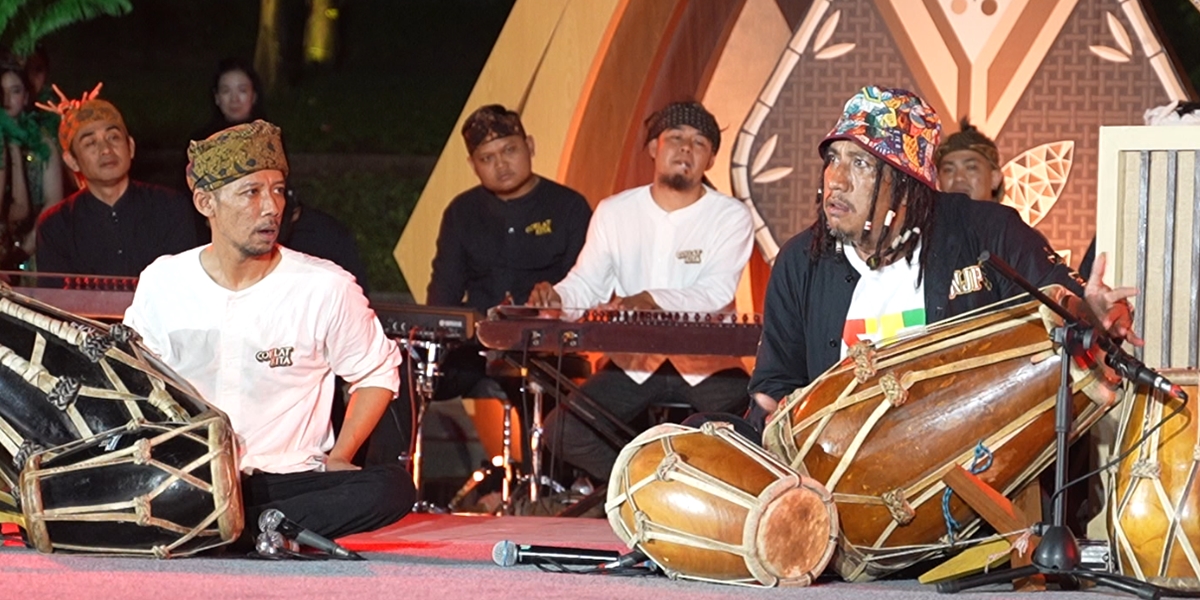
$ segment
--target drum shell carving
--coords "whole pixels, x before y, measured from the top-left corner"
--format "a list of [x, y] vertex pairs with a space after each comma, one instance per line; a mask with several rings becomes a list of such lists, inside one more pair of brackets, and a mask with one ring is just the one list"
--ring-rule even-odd
[[616, 463], [609, 485], [606, 512], [616, 534], [631, 547], [638, 547], [674, 577], [751, 585], [806, 585], [819, 575], [832, 556], [838, 517], [829, 495], [819, 484], [803, 476], [733, 432], [727, 424], [709, 423], [699, 430], [675, 425], [659, 425], [641, 434], [623, 450]]
[[[1052, 458], [1055, 398], [1060, 375], [1060, 362], [1036, 303], [1032, 302], [929, 328], [928, 333], [876, 349], [870, 370], [849, 357], [785, 400], [771, 418], [764, 435], [765, 446], [831, 489], [841, 517], [842, 536], [833, 567], [847, 580], [868, 581], [937, 555], [948, 530], [942, 509], [943, 474], [955, 465], [971, 468], [977, 443], [993, 453], [991, 465], [977, 476], [1006, 495], [1029, 483]], [[1084, 370], [1075, 383], [1076, 434], [1097, 419], [1101, 411], [1080, 389], [1085, 387], [1110, 404], [1112, 393]], [[963, 539], [978, 527], [979, 519], [957, 496], [951, 496], [950, 513], [962, 527], [956, 539]], [[928, 545], [929, 552], [910, 552]]]
[[[1161, 370], [1166, 378], [1183, 388], [1189, 396], [1190, 403], [1182, 412], [1166, 422], [1137, 450], [1118, 465], [1110, 503], [1110, 538], [1122, 573], [1142, 580], [1173, 587], [1200, 588], [1200, 565], [1196, 549], [1200, 542], [1200, 420], [1194, 407], [1199, 389], [1200, 371], [1189, 369]], [[1151, 393], [1144, 387], [1131, 388], [1123, 404], [1118, 439], [1123, 454], [1151, 428], [1179, 406], [1178, 400], [1164, 398], [1160, 393]]]
[[243, 507], [233, 434], [225, 417], [215, 414], [188, 424], [144, 424], [98, 435], [31, 456], [20, 478], [23, 511], [30, 543], [41, 552], [74, 551], [114, 554], [151, 555], [160, 558], [187, 555], [235, 541], [243, 529]]

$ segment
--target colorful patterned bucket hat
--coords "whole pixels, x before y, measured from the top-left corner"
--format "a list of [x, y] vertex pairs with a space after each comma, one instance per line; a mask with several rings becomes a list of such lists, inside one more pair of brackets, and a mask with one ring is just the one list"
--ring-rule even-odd
[[861, 90], [846, 103], [843, 114], [833, 129], [818, 145], [822, 157], [828, 144], [835, 140], [848, 140], [856, 142], [872, 154], [936, 189], [936, 166], [934, 155], [940, 139], [940, 119], [932, 107], [913, 93], [902, 89], [890, 89], [868, 86]]

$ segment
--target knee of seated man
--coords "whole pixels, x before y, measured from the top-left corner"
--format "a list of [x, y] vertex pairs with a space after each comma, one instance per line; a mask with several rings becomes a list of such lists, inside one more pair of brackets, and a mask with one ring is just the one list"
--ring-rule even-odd
[[409, 474], [401, 465], [378, 465], [363, 471], [374, 476], [369, 489], [362, 490], [363, 494], [373, 500], [379, 513], [393, 516], [393, 521], [399, 519], [411, 511], [416, 497], [415, 487]]

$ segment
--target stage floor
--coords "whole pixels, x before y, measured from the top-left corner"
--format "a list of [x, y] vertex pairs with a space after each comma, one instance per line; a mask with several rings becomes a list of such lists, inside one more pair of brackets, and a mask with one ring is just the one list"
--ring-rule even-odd
[[[860, 584], [831, 581], [804, 588], [757, 589], [647, 577], [593, 576], [547, 573], [532, 566], [496, 567], [490, 554], [497, 541], [624, 551], [624, 547], [604, 519], [576, 519], [541, 517], [503, 517], [413, 514], [390, 528], [340, 539], [345, 546], [364, 553], [366, 562], [320, 561], [269, 561], [227, 556], [157, 560], [57, 554], [42, 555], [10, 541], [0, 549], [0, 586], [6, 598], [182, 600], [192, 598], [318, 598], [459, 600], [501, 598], [541, 599], [588, 599], [652, 598], [656, 600], [778, 597], [836, 599], [883, 598], [900, 600], [945, 597], [911, 579]], [[1109, 592], [1051, 592], [1052, 596], [1014, 593], [994, 588], [961, 595], [965, 598], [1042, 598], [1048, 600], [1108, 597]]]

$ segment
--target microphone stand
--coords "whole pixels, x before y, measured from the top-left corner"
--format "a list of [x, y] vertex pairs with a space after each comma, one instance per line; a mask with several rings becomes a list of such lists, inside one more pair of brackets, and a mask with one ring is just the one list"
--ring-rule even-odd
[[[1060, 304], [1043, 293], [1001, 259], [985, 251], [980, 256], [980, 264], [987, 263], [1004, 276], [1025, 290], [1063, 319], [1063, 325], [1052, 330], [1051, 338], [1060, 348], [1061, 372], [1055, 410], [1056, 460], [1052, 524], [1039, 523], [1033, 527], [1041, 539], [1032, 556], [1032, 565], [1005, 569], [938, 583], [937, 592], [953, 593], [983, 586], [1009, 582], [1039, 574], [1057, 582], [1064, 589], [1078, 588], [1079, 580], [1085, 580], [1143, 598], [1178, 597], [1200, 598], [1200, 593], [1162, 587], [1119, 574], [1080, 568], [1080, 552], [1076, 537], [1066, 524], [1066, 498], [1063, 487], [1067, 483], [1069, 438], [1073, 415], [1070, 386], [1070, 364], [1073, 356], [1083, 356], [1093, 344], [1112, 354], [1107, 362], [1123, 376], [1128, 377], [1128, 362], [1134, 360], [1103, 332], [1099, 332], [1077, 318]], [[1120, 366], [1112, 363], [1123, 360]]]

